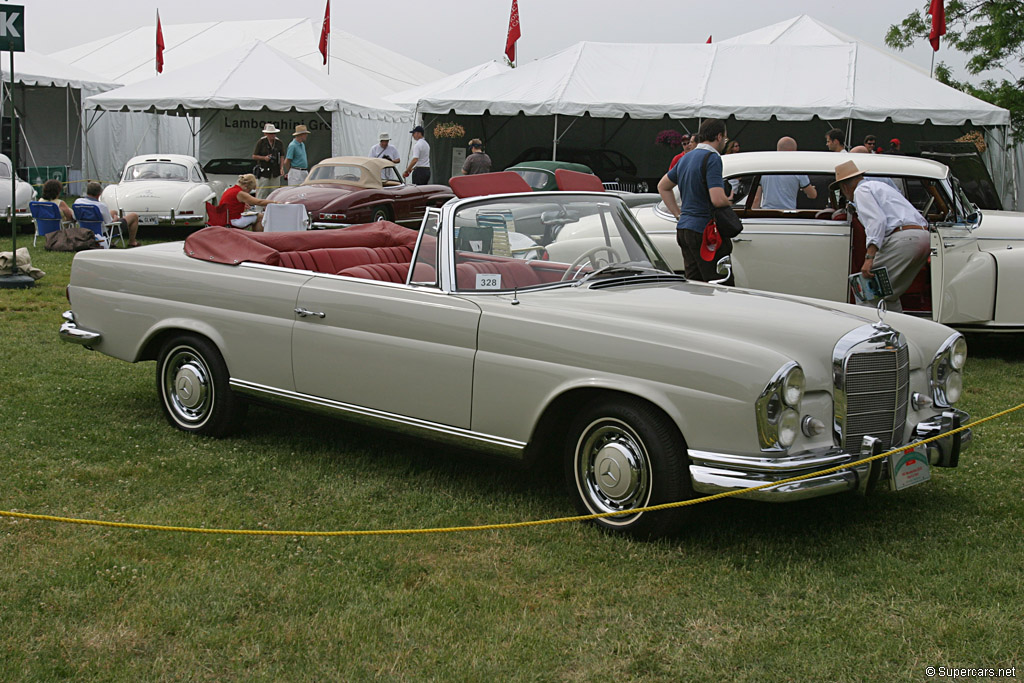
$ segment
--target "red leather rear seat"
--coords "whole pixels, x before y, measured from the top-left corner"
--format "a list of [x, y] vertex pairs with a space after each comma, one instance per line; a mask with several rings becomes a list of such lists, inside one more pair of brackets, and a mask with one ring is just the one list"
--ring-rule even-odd
[[361, 265], [394, 262], [410, 262], [412, 251], [408, 246], [390, 246], [388, 247], [358, 247], [326, 248], [303, 251], [285, 251], [280, 253], [281, 265], [292, 268], [311, 270], [315, 272], [334, 273], [344, 269]]
[[398, 283], [405, 283], [409, 272], [410, 263], [377, 263], [351, 267], [338, 271], [337, 275], [373, 280]]

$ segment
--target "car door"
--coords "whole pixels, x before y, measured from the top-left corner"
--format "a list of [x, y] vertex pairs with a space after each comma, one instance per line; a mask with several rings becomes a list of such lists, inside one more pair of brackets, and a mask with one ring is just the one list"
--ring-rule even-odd
[[437, 286], [412, 286], [319, 274], [306, 283], [298, 293], [296, 308], [309, 312], [298, 316], [293, 332], [292, 357], [297, 391], [331, 401], [420, 420], [463, 428], [470, 427], [473, 367], [481, 309], [473, 302], [443, 293]]
[[[851, 235], [849, 222], [815, 217], [816, 210], [749, 210], [741, 206], [738, 211], [744, 226], [743, 232], [733, 240], [733, 271], [736, 286], [837, 301], [847, 301]], [[756, 179], [741, 178], [741, 183], [756, 189]]]
[[[908, 178], [908, 197], [932, 222], [931, 233], [930, 275], [932, 290], [933, 320], [947, 324], [991, 321], [994, 317], [996, 284], [996, 258], [989, 252], [981, 251], [973, 231], [976, 226], [974, 216], [969, 215], [964, 203], [950, 200], [955, 191], [950, 183]], [[917, 196], [925, 198], [923, 205], [918, 207]], [[938, 216], [948, 220], [935, 221]]]

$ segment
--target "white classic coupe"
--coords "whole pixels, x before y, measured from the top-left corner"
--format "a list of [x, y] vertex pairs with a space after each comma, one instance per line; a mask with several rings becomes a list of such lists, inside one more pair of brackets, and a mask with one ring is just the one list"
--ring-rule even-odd
[[[11, 169], [12, 165], [9, 157], [0, 153], [0, 218], [6, 219], [9, 215], [11, 203], [12, 180]], [[36, 200], [37, 193], [33, 186], [16, 176], [15, 181], [15, 212], [18, 219], [31, 219], [31, 214], [29, 210], [29, 203]]]
[[[928, 220], [931, 237], [931, 258], [908, 292], [902, 297], [903, 311], [967, 330], [1024, 332], [1024, 299], [1019, 294], [1024, 288], [1024, 213], [980, 209], [972, 204], [947, 166], [936, 161], [903, 156], [859, 154], [841, 156], [827, 152], [751, 152], [723, 156], [723, 174], [735, 188], [734, 208], [744, 225], [743, 233], [733, 240], [733, 253], [728, 257], [737, 286], [839, 301], [852, 301], [847, 276], [860, 270], [865, 248], [863, 227], [842, 209], [845, 205], [838, 192], [829, 192], [829, 185], [835, 178], [835, 165], [846, 159], [852, 160], [870, 177], [892, 182]], [[674, 270], [680, 273], [684, 267], [675, 235], [675, 221], [662, 202], [633, 209], [638, 220]], [[768, 176], [806, 176], [818, 191], [815, 200], [798, 193], [794, 209], [762, 208], [756, 202], [761, 178]]]
[[119, 182], [104, 189], [101, 197], [115, 217], [119, 211], [138, 213], [140, 225], [161, 225], [189, 227], [201, 227], [206, 225], [206, 202], [216, 202], [217, 196], [207, 179], [196, 158], [187, 155], [167, 154], [152, 154], [134, 157], [127, 162]]
[[[172, 427], [216, 437], [239, 427], [249, 402], [281, 403], [533, 463], [560, 462], [570, 495], [581, 513], [615, 513], [594, 522], [603, 528], [645, 537], [667, 534], [685, 521], [684, 507], [652, 512], [639, 508], [811, 474], [809, 479], [743, 494], [762, 501], [788, 501], [890, 484], [894, 489], [929, 478], [930, 466], [955, 467], [970, 433], [946, 434], [968, 417], [953, 407], [961, 396], [966, 345], [961, 334], [931, 321], [859, 307], [688, 281], [670, 270], [619, 197], [599, 192], [532, 192], [461, 198], [428, 209], [418, 232], [384, 221], [337, 230], [269, 234], [210, 227], [179, 241], [124, 251], [81, 252], [74, 259], [60, 338], [128, 362], [154, 361], [160, 405]], [[510, 232], [530, 234], [545, 247], [578, 223], [601, 231], [601, 243], [555, 258], [540, 248], [535, 259], [514, 258]], [[835, 473], [815, 474], [930, 435], [941, 437], [927, 446]]]

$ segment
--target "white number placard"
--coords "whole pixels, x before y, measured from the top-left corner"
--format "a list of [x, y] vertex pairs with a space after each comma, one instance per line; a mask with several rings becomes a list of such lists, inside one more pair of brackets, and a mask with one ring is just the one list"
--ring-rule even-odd
[[476, 276], [476, 290], [495, 289], [501, 289], [501, 274], [477, 273]]

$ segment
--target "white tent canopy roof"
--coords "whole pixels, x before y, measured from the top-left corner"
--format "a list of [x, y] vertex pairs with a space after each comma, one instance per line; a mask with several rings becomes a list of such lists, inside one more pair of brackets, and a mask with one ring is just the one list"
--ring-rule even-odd
[[978, 125], [1003, 125], [1009, 122], [1009, 112], [928, 78], [915, 68], [881, 50], [841, 41], [836, 44], [812, 45], [764, 44], [622, 44], [583, 42], [505, 73], [422, 98], [417, 108], [422, 113], [442, 113], [510, 115], [584, 115], [607, 118], [687, 118], [736, 116], [740, 120], [808, 120], [816, 116], [826, 120], [852, 119], [906, 123], [931, 122], [942, 125], [959, 125], [969, 120]]
[[499, 74], [510, 72], [511, 68], [507, 63], [496, 60], [486, 62], [426, 84], [405, 90], [386, 96], [385, 100], [405, 107], [409, 109], [414, 109], [418, 101], [433, 94], [464, 86]]
[[377, 84], [358, 72], [348, 74], [344, 100], [339, 100], [337, 87], [327, 76], [259, 41], [254, 41], [248, 46], [238, 47], [196, 63], [114, 90], [87, 98], [84, 103], [85, 108], [115, 111], [162, 111], [216, 109], [228, 109], [286, 111], [337, 111], [384, 120], [406, 120], [407, 111], [376, 97]]
[[[66, 63], [56, 58], [27, 50], [16, 54], [14, 68], [16, 82], [29, 86], [45, 86], [68, 87], [98, 91], [108, 90], [118, 87], [119, 83], [106, 80], [102, 77]], [[10, 82], [10, 71], [8, 59], [4, 58], [0, 69], [0, 73], [5, 84]]]
[[[283, 53], [327, 74], [328, 68], [322, 65], [322, 56], [318, 50], [320, 24], [303, 19], [266, 19], [175, 24], [161, 23], [165, 41], [164, 60], [166, 70], [175, 69], [206, 60], [209, 56], [233, 47], [248, 45], [257, 40], [265, 42]], [[445, 76], [442, 72], [368, 41], [332, 27], [329, 77], [336, 82], [336, 87], [346, 87], [345, 76], [355, 70], [380, 85], [378, 96], [420, 85]], [[92, 71], [116, 82], [130, 84], [155, 76], [154, 49], [155, 25], [149, 25], [57, 52], [53, 56], [73, 65]]]

